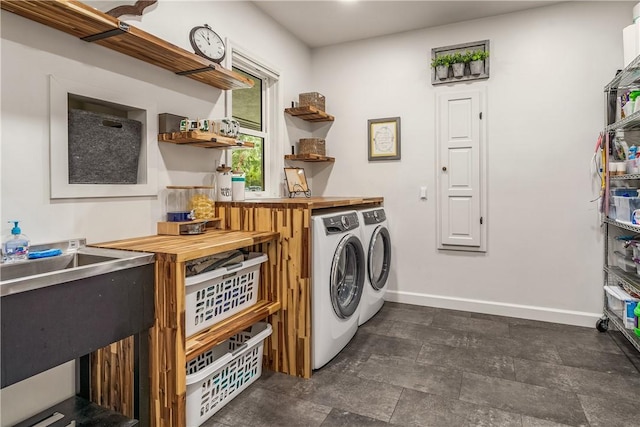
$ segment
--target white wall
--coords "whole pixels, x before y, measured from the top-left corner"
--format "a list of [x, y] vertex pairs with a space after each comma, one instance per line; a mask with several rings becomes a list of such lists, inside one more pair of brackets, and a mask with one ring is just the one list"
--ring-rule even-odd
[[[200, 117], [224, 117], [224, 92], [102, 47], [94, 45], [7, 12], [1, 11], [1, 119], [1, 229], [4, 236], [10, 231], [8, 219], [19, 219], [23, 230], [34, 244], [85, 236], [89, 243], [153, 234], [163, 209], [157, 197], [57, 200], [49, 199], [49, 74], [88, 85], [110, 87], [114, 92], [135, 93], [157, 106], [157, 111]], [[227, 37], [266, 62], [281, 73], [282, 99], [294, 99], [309, 86], [310, 50], [278, 26], [250, 3], [226, 2], [170, 2], [160, 2], [139, 20], [129, 22], [191, 52], [188, 37], [191, 27], [209, 22], [222, 37]], [[5, 389], [1, 392], [0, 425], [11, 425], [58, 401], [73, 395], [73, 364], [71, 363]], [[160, 143], [157, 170], [160, 191], [167, 185], [194, 185], [208, 182], [222, 151]], [[298, 128], [286, 128], [281, 134], [286, 138], [295, 138]], [[243, 17], [243, 26], [238, 25], [239, 16]]]
[[[622, 66], [622, 28], [632, 21], [632, 3], [589, 2], [567, 3], [463, 23], [315, 49], [312, 55], [314, 88], [327, 98], [327, 110], [337, 118], [329, 130], [317, 130], [318, 134], [327, 133], [327, 154], [337, 158], [333, 167], [314, 170], [314, 189], [328, 195], [382, 195], [390, 219], [394, 267], [388, 300], [592, 326], [602, 307], [602, 241], [596, 203], [589, 203], [596, 193], [590, 174], [590, 162], [596, 138], [603, 125], [603, 87]], [[488, 172], [488, 252], [484, 255], [436, 250], [435, 94], [486, 85], [488, 92], [487, 128]], [[490, 39], [490, 77], [489, 81], [432, 87], [429, 65], [431, 48]], [[367, 119], [401, 116], [401, 161], [367, 162]], [[419, 201], [419, 186], [428, 186], [428, 200]]]

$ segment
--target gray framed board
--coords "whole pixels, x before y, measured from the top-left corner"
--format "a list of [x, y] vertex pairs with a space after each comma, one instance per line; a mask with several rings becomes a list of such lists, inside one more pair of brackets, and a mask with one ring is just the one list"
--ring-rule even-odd
[[[454, 77], [452, 67], [449, 67], [447, 78], [440, 79], [436, 74], [436, 69], [431, 66], [431, 77], [433, 85], [447, 84], [470, 81], [488, 79], [490, 74], [490, 58], [488, 55], [484, 61], [484, 71], [477, 75], [472, 75], [469, 64], [465, 64], [464, 75], [460, 77]], [[449, 55], [457, 53], [463, 53], [481, 50], [485, 52], [489, 52], [490, 40], [482, 40], [480, 41], [470, 42], [434, 48], [431, 51], [431, 57], [432, 61], [437, 55]]]

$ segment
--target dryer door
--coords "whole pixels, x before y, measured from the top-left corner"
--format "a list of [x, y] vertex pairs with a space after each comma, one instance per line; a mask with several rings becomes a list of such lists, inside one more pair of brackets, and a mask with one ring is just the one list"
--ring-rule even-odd
[[389, 232], [387, 228], [379, 225], [373, 233], [369, 244], [368, 253], [368, 277], [372, 287], [376, 290], [381, 290], [385, 285], [389, 276], [391, 261], [391, 244]]
[[362, 295], [364, 284], [364, 270], [365, 262], [364, 251], [360, 239], [353, 234], [349, 234], [342, 239], [337, 247], [333, 258], [331, 270], [330, 296], [334, 311], [339, 318], [346, 319], [352, 316], [356, 311]]

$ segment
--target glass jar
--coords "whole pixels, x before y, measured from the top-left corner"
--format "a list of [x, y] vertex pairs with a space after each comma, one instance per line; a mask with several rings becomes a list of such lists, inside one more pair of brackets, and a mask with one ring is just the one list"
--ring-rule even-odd
[[194, 219], [210, 219], [215, 217], [215, 186], [195, 186], [191, 194], [189, 202], [189, 208], [194, 214]]
[[194, 219], [191, 210], [189, 206], [189, 202], [194, 191], [194, 186], [167, 186], [166, 210], [165, 210], [167, 218], [166, 220], [172, 222], [177, 222], [188, 221]]

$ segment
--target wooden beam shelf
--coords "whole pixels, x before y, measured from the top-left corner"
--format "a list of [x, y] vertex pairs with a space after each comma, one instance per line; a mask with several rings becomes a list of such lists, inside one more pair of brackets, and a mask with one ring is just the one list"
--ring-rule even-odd
[[132, 57], [223, 90], [249, 88], [253, 86], [253, 82], [241, 75], [217, 64], [119, 20], [79, 1], [71, 0], [26, 0], [22, 1], [1, 1], [0, 8], [82, 39], [88, 42], [93, 42]]
[[224, 136], [208, 132], [194, 131], [185, 132], [163, 133], [158, 135], [158, 140], [162, 142], [166, 142], [170, 143], [195, 146], [207, 148], [253, 148], [254, 144], [250, 142], [247, 142]]
[[331, 163], [335, 162], [335, 157], [329, 157], [317, 154], [298, 154], [296, 155], [285, 155], [285, 160], [297, 161], [310, 162], [331, 162]]
[[303, 120], [311, 122], [322, 122], [333, 121], [336, 119], [331, 115], [314, 107], [310, 106], [302, 106], [304, 107], [286, 108], [285, 113]]
[[280, 302], [273, 302], [266, 300], [259, 300], [255, 305], [229, 318], [215, 324], [187, 338], [186, 343], [186, 360], [187, 362], [197, 357], [228, 338], [249, 327], [257, 322], [278, 311], [281, 307]]

